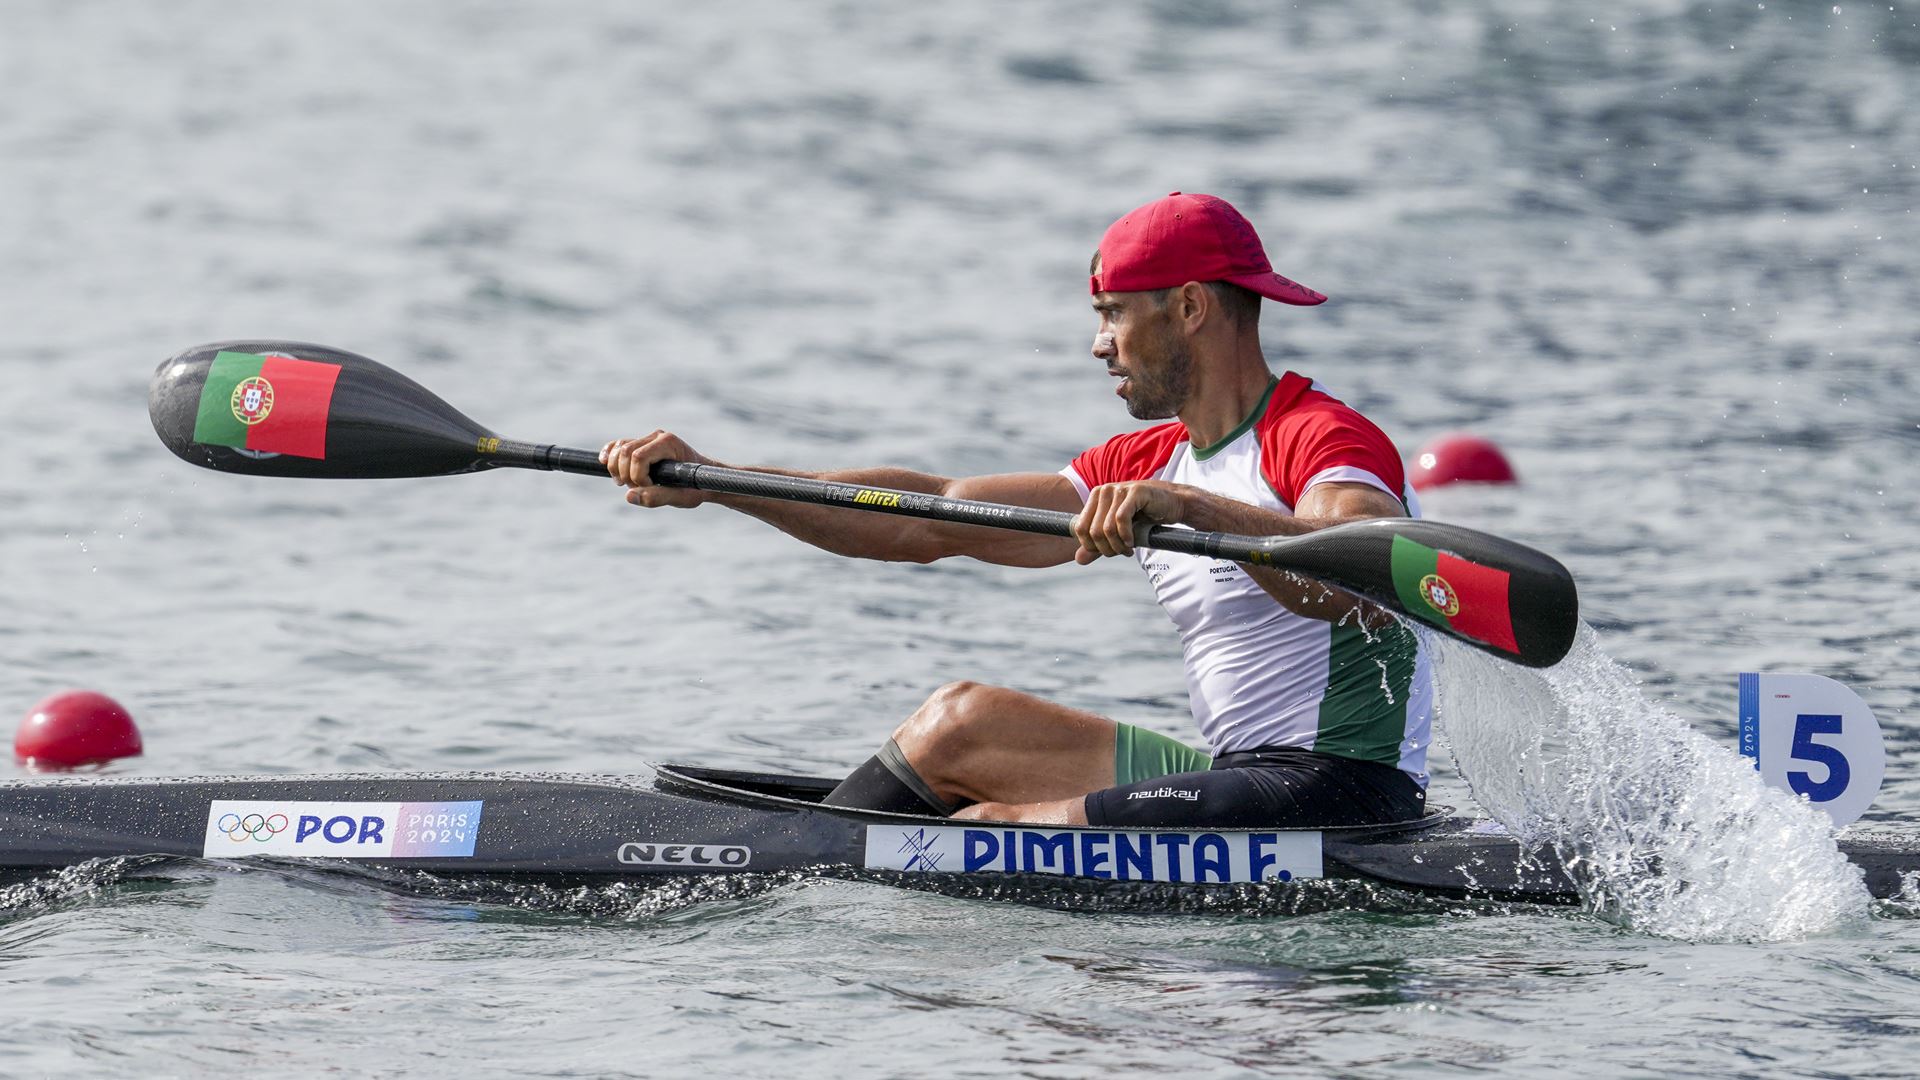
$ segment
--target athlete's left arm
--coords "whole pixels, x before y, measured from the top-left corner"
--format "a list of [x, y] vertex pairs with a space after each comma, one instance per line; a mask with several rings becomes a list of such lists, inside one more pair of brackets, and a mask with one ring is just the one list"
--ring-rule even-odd
[[[1139, 481], [1095, 487], [1073, 527], [1081, 545], [1075, 560], [1085, 564], [1101, 556], [1129, 554], [1133, 550], [1131, 524], [1137, 516], [1162, 524], [1183, 524], [1196, 529], [1250, 535], [1296, 535], [1352, 521], [1406, 515], [1403, 504], [1379, 488], [1363, 483], [1325, 482], [1307, 489], [1293, 515], [1259, 507], [1194, 487], [1160, 481]], [[1284, 571], [1243, 565], [1243, 569], [1280, 604], [1298, 615], [1335, 622], [1357, 615], [1370, 630], [1394, 621], [1388, 612], [1347, 592]]]

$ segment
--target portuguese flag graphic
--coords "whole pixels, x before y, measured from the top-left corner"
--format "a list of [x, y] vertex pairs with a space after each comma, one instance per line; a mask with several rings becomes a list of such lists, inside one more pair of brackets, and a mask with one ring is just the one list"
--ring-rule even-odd
[[1510, 614], [1509, 599], [1510, 573], [1480, 565], [1396, 535], [1391, 548], [1391, 574], [1397, 595], [1408, 612], [1511, 653], [1519, 653]]
[[281, 356], [222, 351], [213, 360], [199, 403], [193, 438], [196, 443], [226, 446], [256, 452], [325, 459], [328, 413], [341, 366]]

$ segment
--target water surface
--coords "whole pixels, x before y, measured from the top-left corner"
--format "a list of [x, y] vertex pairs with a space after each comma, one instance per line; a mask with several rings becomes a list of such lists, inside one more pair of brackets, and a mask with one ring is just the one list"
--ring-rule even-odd
[[[638, 513], [593, 480], [532, 474], [400, 482], [270, 482], [188, 471], [150, 435], [143, 395], [153, 365], [189, 344], [251, 335], [322, 341], [398, 365], [505, 435], [586, 445], [669, 426], [723, 461], [817, 467], [887, 462], [952, 474], [1051, 468], [1130, 423], [1089, 354], [1084, 264], [1110, 218], [1169, 189], [1219, 192], [1253, 217], [1280, 269], [1335, 298], [1318, 310], [1269, 309], [1262, 332], [1273, 363], [1312, 374], [1382, 423], [1408, 453], [1445, 430], [1475, 429], [1510, 448], [1523, 488], [1436, 493], [1428, 514], [1506, 533], [1560, 555], [1578, 576], [1597, 648], [1639, 682], [1606, 716], [1625, 727], [1639, 708], [1731, 747], [1735, 671], [1813, 670], [1853, 684], [1879, 714], [1894, 747], [1878, 817], [1920, 808], [1912, 584], [1920, 577], [1914, 249], [1920, 25], [1907, 5], [1645, 3], [1601, 10], [1546, 3], [956, 5], [908, 12], [849, 4], [666, 8], [448, 3], [287, 8], [19, 0], [0, 49], [0, 700], [17, 712], [63, 685], [106, 689], [142, 718], [150, 752], [120, 771], [157, 774], [487, 768], [600, 770], [654, 759], [832, 772], [856, 761], [936, 684], [960, 677], [1000, 682], [1180, 734], [1190, 732], [1174, 639], [1131, 565], [1034, 571], [848, 563], [716, 511]], [[1920, 925], [1897, 903], [1762, 942], [1713, 925], [1383, 898], [1195, 917], [1063, 913], [826, 879], [523, 897], [416, 894], [345, 874], [184, 864], [147, 883], [97, 868], [0, 897], [0, 1072], [288, 1072], [842, 1076], [1340, 1073], [1534, 1075], [1576, 1059], [1592, 1075], [1904, 1075]], [[1469, 804], [1467, 784], [1440, 752], [1439, 797]], [[1733, 892], [1714, 899], [1775, 912], [1782, 896]], [[1466, 740], [1496, 709], [1446, 721]]]

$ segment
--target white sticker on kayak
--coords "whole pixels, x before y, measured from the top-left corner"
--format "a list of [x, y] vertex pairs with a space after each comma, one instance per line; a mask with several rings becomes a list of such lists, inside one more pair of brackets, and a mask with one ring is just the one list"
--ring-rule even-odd
[[1126, 881], [1187, 882], [1248, 882], [1318, 878], [1323, 874], [1321, 833], [1308, 831], [1238, 832], [1159, 832], [1088, 829], [1056, 830], [986, 825], [976, 827], [872, 825], [866, 831], [865, 860], [866, 868], [922, 872], [1051, 874]]
[[1806, 797], [1841, 827], [1854, 821], [1868, 809], [1881, 788], [1885, 766], [1885, 748], [1881, 730], [1871, 710], [1853, 690], [1833, 680], [1814, 674], [1741, 673], [1738, 679], [1740, 752], [1754, 759], [1765, 783]]
[[215, 800], [209, 807], [203, 855], [212, 859], [267, 855], [319, 858], [439, 858], [472, 857], [480, 823], [483, 802], [348, 802]]

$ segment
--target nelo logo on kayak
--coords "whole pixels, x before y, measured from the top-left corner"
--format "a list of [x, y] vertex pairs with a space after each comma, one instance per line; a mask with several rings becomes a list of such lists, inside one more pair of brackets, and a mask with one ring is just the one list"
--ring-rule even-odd
[[626, 842], [619, 847], [617, 857], [620, 863], [632, 865], [667, 865], [674, 866], [740, 868], [749, 864], [752, 850], [745, 846], [670, 844], [654, 842]]
[[371, 859], [472, 857], [477, 842], [483, 805], [482, 801], [417, 803], [214, 800], [209, 807], [203, 854], [208, 857], [275, 855], [317, 858], [354, 858]]

